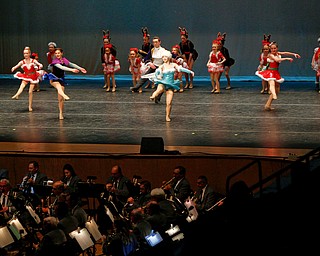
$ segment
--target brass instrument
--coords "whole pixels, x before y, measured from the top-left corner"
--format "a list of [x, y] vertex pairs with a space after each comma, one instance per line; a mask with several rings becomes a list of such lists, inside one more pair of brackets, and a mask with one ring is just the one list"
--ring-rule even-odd
[[205, 210], [208, 212], [214, 209], [219, 206], [220, 206], [221, 202], [222, 204], [223, 202], [226, 198], [227, 197], [224, 197], [221, 199], [208, 209]]
[[165, 182], [161, 187], [161, 189], [163, 189], [168, 185], [172, 185], [175, 179], [175, 177], [172, 177], [169, 181]]
[[190, 199], [194, 204], [197, 204], [198, 198], [197, 196], [196, 198], [197, 192], [195, 191]]

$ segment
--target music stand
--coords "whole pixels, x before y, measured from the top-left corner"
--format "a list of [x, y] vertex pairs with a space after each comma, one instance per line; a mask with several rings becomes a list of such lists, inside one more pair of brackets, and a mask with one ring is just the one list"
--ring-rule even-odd
[[40, 185], [34, 185], [33, 188], [34, 188], [34, 192], [39, 196], [41, 197], [41, 198], [50, 196], [52, 192], [52, 186]]
[[100, 232], [96, 223], [92, 217], [89, 221], [87, 221], [85, 225], [87, 229], [91, 235], [94, 239], [96, 241], [97, 241], [102, 238], [102, 234]]
[[0, 248], [3, 248], [15, 242], [13, 237], [10, 232], [8, 227], [6, 226], [0, 228]]
[[82, 229], [78, 228], [78, 229], [69, 233], [69, 234], [71, 238], [76, 240], [79, 246], [81, 247], [82, 251], [84, 251], [92, 246], [94, 246], [94, 242], [93, 242], [89, 233], [87, 229], [85, 228]]
[[[85, 198], [88, 204], [88, 209], [89, 211], [94, 213], [95, 215], [96, 209], [96, 204], [95, 199], [99, 199], [101, 194], [104, 190], [105, 186], [104, 184], [99, 184], [84, 182], [79, 182], [78, 185], [78, 191], [80, 198]], [[93, 198], [93, 208], [91, 211], [90, 207], [89, 198]]]
[[16, 217], [12, 218], [8, 223], [8, 225], [12, 227], [11, 230], [13, 230], [15, 235], [19, 241], [21, 235], [21, 237], [23, 237], [27, 235], [27, 233], [25, 229], [20, 222]]

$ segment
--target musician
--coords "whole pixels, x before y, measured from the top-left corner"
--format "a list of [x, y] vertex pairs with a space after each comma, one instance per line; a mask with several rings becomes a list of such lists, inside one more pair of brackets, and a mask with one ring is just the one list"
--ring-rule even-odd
[[123, 212], [125, 216], [129, 216], [131, 211], [134, 209], [141, 207], [145, 207], [150, 200], [151, 198], [151, 182], [147, 180], [144, 180], [140, 182], [139, 189], [140, 191], [138, 195], [136, 196], [132, 196], [127, 199], [127, 202], [124, 207]]
[[36, 249], [35, 254], [35, 256], [40, 256], [44, 255], [49, 256], [53, 256], [60, 255], [58, 256], [66, 255], [66, 249], [64, 245], [66, 244], [67, 240], [67, 238], [65, 234], [61, 229], [57, 228], [58, 220], [57, 218], [53, 217], [48, 217], [43, 220], [43, 231], [42, 233], [38, 232], [37, 237], [39, 238], [40, 242], [39, 244], [35, 244], [32, 246]]
[[199, 214], [205, 214], [207, 210], [214, 206], [217, 202], [223, 198], [223, 195], [214, 191], [214, 189], [208, 184], [208, 180], [206, 176], [202, 175], [197, 178], [197, 189], [194, 195], [193, 200], [196, 206], [196, 208]]
[[178, 222], [179, 218], [179, 214], [178, 214], [174, 205], [173, 202], [167, 199], [166, 200], [166, 195], [164, 190], [161, 188], [155, 188], [151, 190], [151, 200], [149, 201], [153, 201], [157, 202], [160, 207], [160, 212], [166, 216], [169, 224], [175, 224]]
[[68, 194], [65, 190], [65, 185], [61, 180], [54, 182], [52, 186], [52, 191], [51, 196], [53, 197], [52, 201], [53, 200], [51, 204], [48, 204], [47, 207], [43, 207], [42, 210], [43, 212], [48, 214], [48, 216], [56, 216], [55, 210], [55, 206], [56, 206], [58, 202], [65, 202], [66, 198], [66, 197]]
[[8, 179], [1, 179], [0, 182], [0, 213], [1, 223], [6, 221], [10, 219], [16, 211], [17, 210], [12, 201], [12, 200], [14, 197], [12, 190], [12, 187]]
[[122, 168], [118, 165], [116, 165], [112, 167], [111, 172], [111, 176], [108, 178], [106, 183], [112, 183], [113, 185], [110, 192], [114, 193], [115, 196], [118, 201], [122, 203], [122, 206], [120, 210], [122, 210], [122, 207], [125, 205], [130, 194], [129, 190], [132, 186], [131, 180], [125, 176], [124, 176], [122, 172]]
[[65, 190], [70, 193], [73, 192], [77, 192], [78, 190], [78, 184], [81, 180], [82, 179], [78, 176], [77, 175], [72, 165], [67, 163], [63, 167], [63, 176], [61, 179], [61, 180], [64, 184]]
[[68, 204], [71, 215], [77, 218], [79, 227], [81, 228], [85, 228], [85, 225], [87, 221], [87, 214], [83, 208], [82, 209], [81, 199], [78, 194], [79, 193], [73, 192], [66, 196], [66, 203]]
[[173, 179], [174, 177], [172, 184], [168, 184], [163, 188], [166, 192], [179, 199], [181, 203], [185, 203], [184, 202], [191, 194], [192, 190], [189, 182], [186, 178], [186, 168], [182, 166], [176, 166], [173, 171]]
[[38, 162], [34, 161], [30, 161], [28, 165], [28, 173], [23, 179], [20, 185], [20, 190], [27, 194], [32, 193], [30, 194], [35, 194], [34, 187], [36, 185], [44, 185], [44, 182], [48, 180], [48, 178], [46, 174], [40, 172], [39, 166]]

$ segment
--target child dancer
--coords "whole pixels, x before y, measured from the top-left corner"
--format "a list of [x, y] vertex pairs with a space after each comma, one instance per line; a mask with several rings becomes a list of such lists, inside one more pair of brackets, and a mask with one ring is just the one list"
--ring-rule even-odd
[[[33, 91], [35, 92], [39, 92], [40, 90], [39, 82], [40, 84], [41, 80], [42, 82], [43, 76], [46, 72], [43, 69], [39, 68], [36, 64], [35, 67], [37, 71], [39, 74], [39, 81], [37, 84], [36, 83]], [[38, 61], [39, 58], [37, 53], [32, 53], [31, 58], [34, 59]]]
[[[132, 79], [133, 85], [134, 87], [141, 77], [141, 59], [138, 54], [138, 48], [130, 48], [129, 56], [128, 60], [129, 64], [129, 70], [132, 75]], [[140, 87], [139, 92], [140, 93], [142, 93], [142, 87]]]
[[[259, 71], [265, 70], [268, 68], [268, 64], [269, 65], [267, 60], [269, 55], [270, 50], [269, 47], [270, 43], [270, 39], [271, 35], [265, 36], [267, 35], [264, 35], [264, 39], [262, 42], [262, 48], [259, 60], [259, 65], [257, 69]], [[261, 94], [266, 93], [268, 93], [269, 89], [268, 86], [268, 82], [262, 79], [262, 89], [260, 92]]]
[[279, 66], [279, 64], [283, 61], [288, 61], [292, 62], [294, 60], [291, 58], [286, 57], [286, 58], [282, 57], [282, 55], [290, 55], [295, 57], [296, 58], [300, 58], [300, 55], [296, 53], [288, 52], [282, 52], [278, 51], [278, 44], [275, 42], [271, 42], [270, 45], [270, 53], [268, 58], [268, 62], [270, 63], [267, 69], [262, 71], [256, 71], [255, 74], [264, 80], [267, 81], [269, 85], [269, 89], [271, 93], [265, 105], [265, 110], [270, 111], [274, 109], [272, 108], [271, 107], [272, 101], [277, 99], [277, 95], [279, 94], [280, 90], [280, 83], [284, 83], [284, 78], [282, 78], [278, 70]]
[[[316, 73], [316, 78], [315, 82], [316, 86], [316, 90], [320, 93], [319, 83], [320, 71], [320, 47], [317, 47], [314, 49], [314, 53], [313, 55], [311, 64], [312, 68]], [[320, 38], [319, 36], [318, 41], [319, 46], [320, 46]]]
[[155, 72], [148, 75], [154, 75], [152, 79], [154, 80], [155, 84], [157, 84], [157, 89], [153, 93], [149, 100], [157, 100], [157, 97], [166, 91], [166, 121], [169, 122], [171, 121], [170, 115], [171, 113], [173, 96], [174, 94], [173, 90], [177, 89], [178, 91], [179, 87], [178, 84], [180, 84], [180, 80], [174, 80], [174, 75], [175, 71], [189, 73], [193, 78], [194, 72], [190, 70], [183, 68], [175, 63], [172, 62], [172, 55], [170, 51], [165, 50], [162, 54], [163, 64], [158, 67]]
[[[180, 46], [178, 45], [174, 45], [171, 50], [173, 62], [178, 64], [180, 66], [184, 68], [189, 69], [189, 68], [186, 61], [185, 61], [183, 57], [180, 53]], [[177, 70], [175, 73], [174, 79], [179, 79], [180, 83], [180, 87], [179, 91], [181, 94], [184, 90], [183, 89], [183, 83], [182, 78], [183, 72], [178, 72]], [[174, 92], [177, 92], [179, 90], [174, 90]]]
[[209, 59], [207, 63], [208, 71], [210, 74], [210, 78], [212, 86], [213, 89], [212, 89], [211, 93], [218, 94], [220, 93], [220, 87], [219, 78], [224, 69], [223, 64], [226, 60], [226, 59], [220, 51], [218, 51], [218, 46], [220, 42], [216, 40], [214, 40], [212, 44], [212, 50], [209, 55]]
[[115, 92], [116, 90], [115, 79], [115, 72], [119, 70], [119, 68], [116, 68], [116, 61], [117, 61], [115, 57], [111, 52], [112, 46], [112, 44], [108, 44], [106, 45], [105, 46], [105, 53], [103, 57], [104, 59], [103, 68], [104, 76], [106, 83], [106, 91], [109, 92], [110, 90], [110, 78], [112, 81], [112, 92]]
[[11, 72], [13, 72], [18, 68], [22, 68], [24, 72], [23, 73], [19, 72], [15, 73], [14, 77], [22, 80], [19, 88], [17, 92], [12, 98], [13, 99], [18, 99], [20, 94], [22, 93], [25, 87], [28, 83], [30, 83], [29, 92], [29, 109], [30, 113], [32, 111], [33, 91], [36, 84], [39, 83], [39, 77], [40, 73], [37, 71], [37, 67], [41, 69], [44, 66], [36, 60], [35, 59], [31, 59], [31, 52], [30, 47], [25, 47], [23, 51], [24, 59], [20, 61], [19, 62], [18, 64], [13, 67], [12, 66]]
[[74, 63], [71, 62], [63, 56], [63, 49], [59, 48], [56, 48], [55, 53], [55, 58], [52, 62], [51, 64], [52, 68], [52, 73], [46, 74], [45, 73], [44, 78], [46, 78], [50, 80], [51, 85], [57, 89], [59, 106], [59, 119], [62, 120], [64, 119], [63, 115], [64, 105], [64, 100], [69, 100], [70, 98], [64, 93], [66, 84], [65, 81], [65, 71], [70, 71], [74, 73], [79, 73], [80, 71], [83, 73], [87, 73], [86, 69], [83, 68]]

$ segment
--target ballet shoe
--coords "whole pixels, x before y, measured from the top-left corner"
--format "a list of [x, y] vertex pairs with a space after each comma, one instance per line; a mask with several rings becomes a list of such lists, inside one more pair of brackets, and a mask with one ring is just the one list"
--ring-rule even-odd
[[220, 91], [216, 90], [212, 93], [216, 94], [220, 94]]
[[181, 93], [185, 90], [181, 89], [180, 88], [179, 93]]
[[189, 84], [186, 84], [184, 87], [184, 89], [188, 89], [189, 88]]
[[113, 87], [112, 92], [116, 92], [116, 89], [114, 88]]
[[30, 106], [29, 108], [29, 112], [32, 112], [33, 110]]
[[259, 92], [262, 94], [266, 93], [265, 92], [265, 90], [263, 89]]
[[107, 87], [106, 92], [109, 92], [110, 90], [110, 88], [108, 88]]
[[193, 84], [190, 84], [189, 87], [189, 89], [192, 89], [193, 88]]
[[166, 117], [166, 122], [171, 122], [171, 119], [168, 117]]
[[59, 114], [59, 120], [63, 120], [64, 118], [62, 114]]
[[211, 90], [211, 93], [214, 93], [215, 91], [215, 89]]
[[142, 90], [142, 87], [141, 90], [140, 88], [138, 92], [140, 93], [144, 92]]
[[103, 87], [103, 89], [106, 89], [107, 87], [106, 83]]
[[71, 99], [67, 96], [65, 96], [64, 99], [65, 100], [67, 101]]
[[265, 108], [265, 111], [271, 111], [275, 109], [273, 108], [272, 108], [269, 106], [265, 106], [264, 110]]
[[155, 97], [150, 96], [150, 100], [153, 101], [155, 100]]
[[229, 90], [231, 89], [231, 86], [229, 85], [224, 89]]
[[15, 95], [11, 98], [14, 99], [18, 100], [19, 98], [19, 96]]

